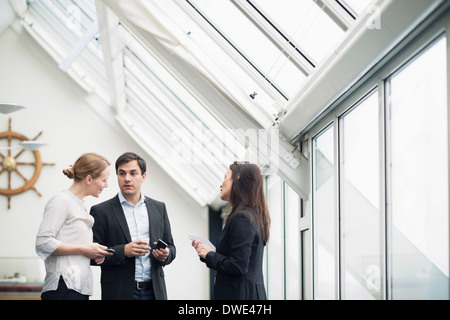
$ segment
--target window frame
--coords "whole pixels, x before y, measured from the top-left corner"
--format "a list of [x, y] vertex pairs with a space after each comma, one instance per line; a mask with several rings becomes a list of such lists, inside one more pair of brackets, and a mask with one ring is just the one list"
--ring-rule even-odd
[[[320, 135], [323, 131], [331, 125], [335, 126], [335, 159], [341, 159], [339, 148], [341, 142], [339, 132], [341, 117], [351, 110], [356, 103], [374, 90], [379, 90], [379, 138], [381, 142], [379, 155], [382, 167], [380, 171], [380, 184], [381, 238], [380, 244], [381, 250], [381, 279], [384, 289], [381, 295], [381, 299], [392, 299], [391, 285], [389, 277], [390, 272], [389, 259], [390, 251], [389, 242], [390, 224], [389, 226], [390, 203], [388, 179], [387, 160], [390, 154], [386, 147], [389, 143], [389, 129], [387, 125], [387, 115], [389, 100], [387, 93], [386, 81], [393, 75], [407, 65], [412, 60], [417, 58], [442, 37], [447, 37], [447, 118], [448, 141], [450, 142], [450, 18], [450, 12], [447, 8], [431, 16], [424, 25], [410, 33], [403, 43], [387, 55], [371, 73], [361, 78], [354, 88], [332, 104], [327, 113], [317, 120], [314, 125], [298, 136], [307, 139], [311, 154], [313, 154], [314, 139]], [[315, 245], [314, 238], [315, 226], [312, 222], [312, 229], [311, 239], [313, 250], [310, 257], [313, 262], [313, 267], [310, 276], [313, 280], [309, 294], [314, 297], [315, 284], [314, 274], [317, 267], [314, 263], [316, 253], [314, 249]], [[336, 177], [335, 192], [338, 198], [334, 203], [336, 218], [339, 222], [339, 215], [341, 196], [339, 183], [340, 179]], [[336, 299], [341, 299], [342, 295], [341, 276], [341, 261], [336, 268], [336, 274], [338, 275], [336, 291]], [[313, 165], [311, 165], [311, 194], [313, 194], [314, 176]], [[336, 165], [336, 175], [340, 176], [340, 167]], [[313, 205], [309, 209], [314, 222]], [[450, 160], [450, 147], [448, 156]], [[338, 225], [338, 230], [340, 234], [340, 226]], [[337, 259], [342, 260], [341, 255]], [[313, 196], [310, 201], [314, 202]]]

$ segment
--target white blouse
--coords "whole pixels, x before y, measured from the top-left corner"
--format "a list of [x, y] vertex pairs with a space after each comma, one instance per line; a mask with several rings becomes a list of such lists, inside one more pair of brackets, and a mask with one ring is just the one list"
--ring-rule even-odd
[[81, 245], [89, 244], [93, 242], [93, 235], [92, 228], [94, 221], [93, 217], [87, 212], [84, 205], [84, 201], [75, 196], [71, 191], [67, 190], [52, 197], [48, 202], [45, 208], [42, 221], [36, 237], [35, 247], [37, 254], [45, 261], [46, 275], [43, 286], [42, 292], [53, 290], [57, 289], [60, 276], [62, 276], [68, 288], [85, 295], [93, 295], [93, 278], [89, 258], [82, 255], [51, 255], [62, 243]]

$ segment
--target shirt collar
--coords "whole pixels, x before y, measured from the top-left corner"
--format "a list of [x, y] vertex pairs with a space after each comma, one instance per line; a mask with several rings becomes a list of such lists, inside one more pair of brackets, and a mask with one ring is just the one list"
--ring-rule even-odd
[[[131, 205], [126, 199], [120, 191], [119, 192], [118, 194], [119, 200], [121, 204], [126, 203]], [[146, 202], [145, 199], [145, 197], [141, 194], [140, 200], [139, 201], [136, 206], [142, 205], [141, 204]]]

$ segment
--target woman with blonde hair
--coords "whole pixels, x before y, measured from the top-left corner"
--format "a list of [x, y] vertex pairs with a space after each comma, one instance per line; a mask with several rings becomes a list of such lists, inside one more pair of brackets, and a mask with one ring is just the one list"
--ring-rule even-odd
[[220, 234], [215, 252], [206, 244], [193, 240], [192, 244], [195, 248], [201, 260], [209, 267], [217, 271], [214, 286], [214, 299], [221, 300], [265, 300], [266, 296], [263, 277], [262, 266], [264, 247], [269, 240], [270, 216], [265, 197], [263, 179], [260, 169], [257, 165], [246, 162], [234, 162], [230, 166], [220, 187], [221, 191], [221, 199], [229, 202], [231, 210], [226, 219], [225, 226]]
[[107, 180], [110, 174], [109, 161], [102, 156], [95, 153], [85, 153], [78, 158], [75, 163], [68, 168], [63, 170], [63, 174], [74, 181], [69, 189], [61, 192], [51, 198], [46, 205], [42, 221], [37, 234], [35, 246], [37, 254], [45, 261], [46, 274], [41, 295], [43, 300], [88, 300], [93, 293], [93, 278], [90, 264], [92, 258], [99, 264], [103, 262], [105, 255], [112, 254], [106, 251], [107, 247], [97, 243], [93, 243], [93, 235], [92, 228], [94, 220], [85, 208], [83, 199], [87, 196], [99, 197], [104, 188], [108, 186]]

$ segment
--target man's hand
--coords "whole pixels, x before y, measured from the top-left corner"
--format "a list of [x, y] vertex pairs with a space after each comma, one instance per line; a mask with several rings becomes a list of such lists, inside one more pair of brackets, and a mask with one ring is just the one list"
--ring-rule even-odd
[[[153, 249], [153, 255], [158, 261], [163, 262], [166, 260], [169, 254], [169, 249], [165, 248], [163, 249]], [[154, 242], [154, 246], [156, 246], [157, 242]]]
[[143, 240], [136, 240], [125, 245], [124, 250], [124, 255], [127, 257], [144, 256], [148, 253], [150, 252], [150, 247], [149, 247], [147, 242]]

